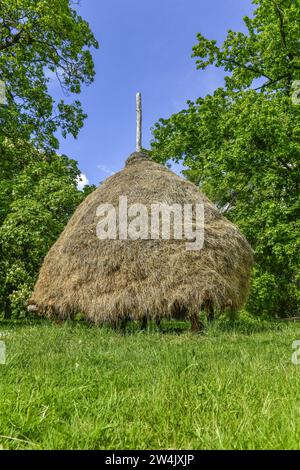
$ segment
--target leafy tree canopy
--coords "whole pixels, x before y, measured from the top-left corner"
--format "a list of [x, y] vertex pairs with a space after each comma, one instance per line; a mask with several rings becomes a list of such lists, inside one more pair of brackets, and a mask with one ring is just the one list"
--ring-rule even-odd
[[256, 81], [262, 82], [256, 88], [261, 89], [266, 89], [267, 92], [280, 90], [289, 91], [292, 83], [300, 76], [300, 5], [299, 0], [253, 0], [252, 4], [257, 5], [253, 18], [245, 17], [244, 22], [248, 33], [229, 31], [225, 40], [221, 47], [218, 47], [215, 40], [208, 40], [202, 35], [198, 33], [198, 43], [193, 49], [193, 57], [197, 58], [196, 62], [198, 69], [205, 69], [209, 64], [224, 68], [224, 70], [231, 73], [225, 78], [227, 90], [244, 90], [255, 84]]
[[77, 180], [80, 174], [76, 162], [64, 156], [51, 155], [51, 158], [43, 153], [34, 150], [30, 144], [25, 145], [23, 141], [20, 145], [0, 139], [0, 152], [3, 157], [0, 161], [0, 313], [4, 312], [6, 316], [13, 316], [18, 317], [26, 314], [25, 302], [29, 297], [41, 263], [45, 255], [62, 231], [73, 212], [86, 195], [95, 188], [87, 186], [83, 192], [77, 190]]
[[[42, 261], [47, 252], [59, 235], [76, 207], [93, 187], [88, 187], [81, 193], [77, 188], [77, 181], [80, 174], [76, 162], [64, 156], [58, 156], [55, 151], [58, 147], [57, 130], [61, 130], [63, 137], [70, 133], [76, 137], [83, 124], [85, 115], [78, 100], [71, 102], [69, 95], [80, 93], [82, 85], [92, 83], [95, 73], [90, 49], [99, 47], [87, 22], [80, 17], [73, 7], [77, 3], [70, 0], [0, 0], [0, 80], [6, 87], [6, 104], [0, 103], [0, 314], [18, 316], [26, 314], [25, 303], [29, 296]], [[49, 92], [49, 80], [56, 77], [66, 98], [56, 103]]]
[[63, 98], [57, 104], [49, 93], [48, 86], [51, 76], [56, 77], [65, 95], [80, 93], [82, 84], [88, 84], [93, 81], [95, 73], [90, 48], [97, 48], [98, 44], [87, 22], [80, 17], [72, 6], [77, 3], [70, 0], [0, 0], [0, 78], [6, 85], [7, 106], [1, 109], [0, 117], [1, 133], [11, 138], [22, 135], [25, 140], [31, 139], [39, 148], [53, 149], [58, 148], [58, 141], [54, 134], [60, 128], [64, 136], [69, 133], [76, 137], [85, 117], [79, 100], [69, 103]]

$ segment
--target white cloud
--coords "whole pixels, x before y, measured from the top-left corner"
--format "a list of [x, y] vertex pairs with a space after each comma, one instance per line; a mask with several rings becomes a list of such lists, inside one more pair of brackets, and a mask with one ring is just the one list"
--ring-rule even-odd
[[84, 187], [89, 184], [89, 181], [86, 175], [85, 174], [81, 174], [77, 179], [77, 187], [79, 190], [83, 190]]
[[115, 172], [114, 172], [105, 165], [99, 164], [98, 166], [97, 164], [97, 168], [103, 172], [111, 176], [115, 174]]

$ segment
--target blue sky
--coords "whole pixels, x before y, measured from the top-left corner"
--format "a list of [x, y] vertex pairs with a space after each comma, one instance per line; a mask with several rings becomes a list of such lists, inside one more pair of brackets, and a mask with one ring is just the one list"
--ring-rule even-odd
[[[200, 32], [210, 39], [224, 40], [227, 29], [244, 30], [242, 16], [250, 15], [253, 8], [250, 0], [82, 0], [77, 10], [89, 23], [100, 44], [100, 49], [93, 54], [96, 68], [96, 78], [94, 83], [83, 90], [80, 98], [88, 118], [77, 140], [70, 137], [61, 140], [60, 153], [64, 153], [78, 161], [80, 169], [90, 182], [97, 185], [110, 174], [123, 168], [125, 159], [135, 150], [135, 95], [137, 91], [142, 92], [143, 102], [143, 146], [147, 148], [151, 139], [151, 127], [161, 117], [168, 117], [184, 108], [187, 100], [193, 100], [200, 96], [204, 96], [223, 84], [223, 71], [212, 68], [206, 71], [196, 70], [195, 60], [191, 59], [192, 47], [197, 43], [196, 34]], [[59, 85], [53, 82], [51, 86], [51, 92], [55, 97], [59, 97]]]

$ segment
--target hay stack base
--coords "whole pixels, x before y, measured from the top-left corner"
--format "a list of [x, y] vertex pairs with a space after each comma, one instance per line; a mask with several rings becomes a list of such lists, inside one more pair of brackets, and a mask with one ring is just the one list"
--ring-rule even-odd
[[[134, 153], [127, 161], [125, 169], [109, 178], [80, 205], [63, 232], [46, 257], [29, 304], [35, 306], [41, 315], [54, 319], [69, 319], [82, 312], [86, 319], [97, 324], [110, 323], [129, 318], [140, 321], [144, 318], [159, 320], [165, 318], [178, 318], [193, 319], [194, 325], [200, 311], [211, 311], [237, 310], [243, 306], [248, 294], [250, 273], [252, 265], [252, 249], [235, 226], [223, 217], [213, 204], [191, 183], [179, 177], [166, 168], [150, 160], [140, 153]], [[205, 215], [205, 229], [204, 248], [198, 251], [186, 251], [186, 240], [118, 240], [101, 240], [97, 237], [96, 228], [98, 222], [97, 209], [101, 204], [111, 204], [118, 209], [120, 196], [127, 196], [129, 204], [142, 203], [150, 210], [152, 204], [158, 203], [175, 204], [199, 204], [204, 201]]]

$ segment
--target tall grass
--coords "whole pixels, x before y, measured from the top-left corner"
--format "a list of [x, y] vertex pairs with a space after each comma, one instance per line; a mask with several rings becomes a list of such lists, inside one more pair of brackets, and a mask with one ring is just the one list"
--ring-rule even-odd
[[164, 334], [154, 331], [129, 333], [125, 336], [107, 329], [91, 327], [80, 323], [68, 323], [58, 326], [46, 322], [26, 323], [0, 323], [1, 340], [6, 342], [7, 364], [0, 366], [0, 445], [5, 449], [277, 449], [300, 448], [300, 367], [291, 363], [292, 342], [300, 337], [299, 325], [245, 319], [238, 321], [219, 321], [208, 327], [203, 335], [194, 335], [184, 330], [177, 335], [168, 324], [164, 326]]

